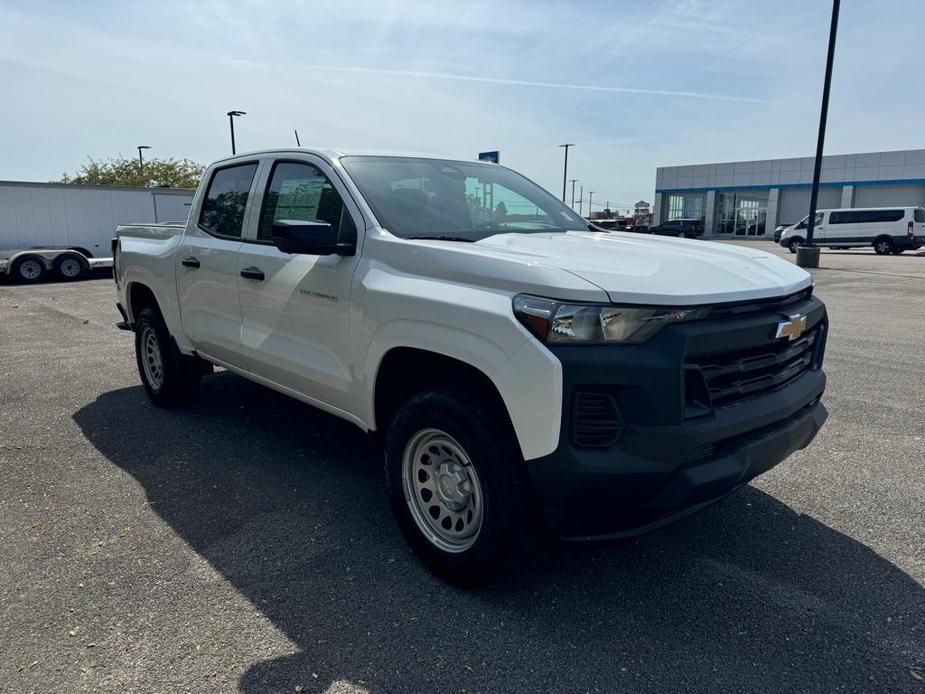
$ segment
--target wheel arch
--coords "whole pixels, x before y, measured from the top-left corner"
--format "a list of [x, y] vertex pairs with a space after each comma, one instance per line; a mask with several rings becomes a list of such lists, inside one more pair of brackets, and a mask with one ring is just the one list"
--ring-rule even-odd
[[503, 398], [497, 386], [485, 372], [472, 364], [455, 357], [424, 349], [406, 346], [397, 346], [388, 350], [379, 362], [374, 381], [372, 397], [373, 401], [371, 429], [379, 435], [383, 434], [399, 408], [414, 395], [431, 389], [442, 388], [460, 389], [485, 400], [498, 417], [502, 417], [504, 426], [515, 436], [515, 430]]
[[146, 308], [153, 308], [162, 313], [160, 305], [153, 290], [147, 285], [141, 282], [133, 281], [128, 285], [126, 293], [127, 303], [126, 310], [131, 321], [136, 322], [140, 312]]

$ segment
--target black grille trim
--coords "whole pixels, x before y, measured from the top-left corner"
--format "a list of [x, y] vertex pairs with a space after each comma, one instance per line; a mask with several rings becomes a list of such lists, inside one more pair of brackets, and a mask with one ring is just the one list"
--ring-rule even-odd
[[793, 342], [780, 340], [754, 347], [695, 357], [685, 365], [699, 368], [706, 383], [712, 406], [717, 407], [745, 400], [782, 387], [799, 376], [815, 364], [818, 354], [817, 343], [822, 339], [824, 324], [820, 323]]
[[813, 287], [811, 286], [786, 296], [725, 304], [718, 304], [710, 309], [710, 318], [720, 318], [764, 311], [776, 311], [790, 305], [807, 299], [812, 295]]
[[610, 393], [585, 390], [576, 390], [573, 397], [571, 423], [571, 437], [573, 445], [589, 448], [606, 448], [615, 444], [623, 430], [623, 421], [613, 397]]

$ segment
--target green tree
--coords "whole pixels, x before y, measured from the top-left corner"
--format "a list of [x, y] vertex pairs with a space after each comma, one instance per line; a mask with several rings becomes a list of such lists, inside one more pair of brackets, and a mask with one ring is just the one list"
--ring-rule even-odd
[[196, 188], [206, 167], [191, 160], [174, 158], [160, 159], [154, 158], [145, 160], [143, 174], [138, 160], [133, 158], [115, 157], [107, 160], [95, 160], [89, 157], [89, 163], [85, 164], [73, 175], [63, 174], [58, 182], [70, 184], [134, 186], [166, 186], [180, 188]]

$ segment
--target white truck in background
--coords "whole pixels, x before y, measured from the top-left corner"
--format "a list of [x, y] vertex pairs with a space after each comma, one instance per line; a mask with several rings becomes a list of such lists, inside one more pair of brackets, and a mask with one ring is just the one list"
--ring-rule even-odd
[[194, 191], [187, 189], [74, 185], [70, 184], [0, 181], [0, 275], [8, 275], [15, 281], [26, 283], [40, 282], [52, 274], [63, 280], [75, 280], [91, 270], [112, 267], [111, 240], [116, 226], [132, 222], [186, 222]]

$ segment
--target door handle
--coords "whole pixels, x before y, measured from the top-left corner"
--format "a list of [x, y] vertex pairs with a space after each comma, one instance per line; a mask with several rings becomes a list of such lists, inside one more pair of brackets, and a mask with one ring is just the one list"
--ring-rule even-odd
[[184, 258], [181, 262], [182, 266], [198, 269], [201, 265], [200, 261], [194, 257]]
[[264, 273], [257, 267], [252, 266], [242, 269], [240, 272], [241, 277], [252, 280], [261, 281], [265, 279]]

